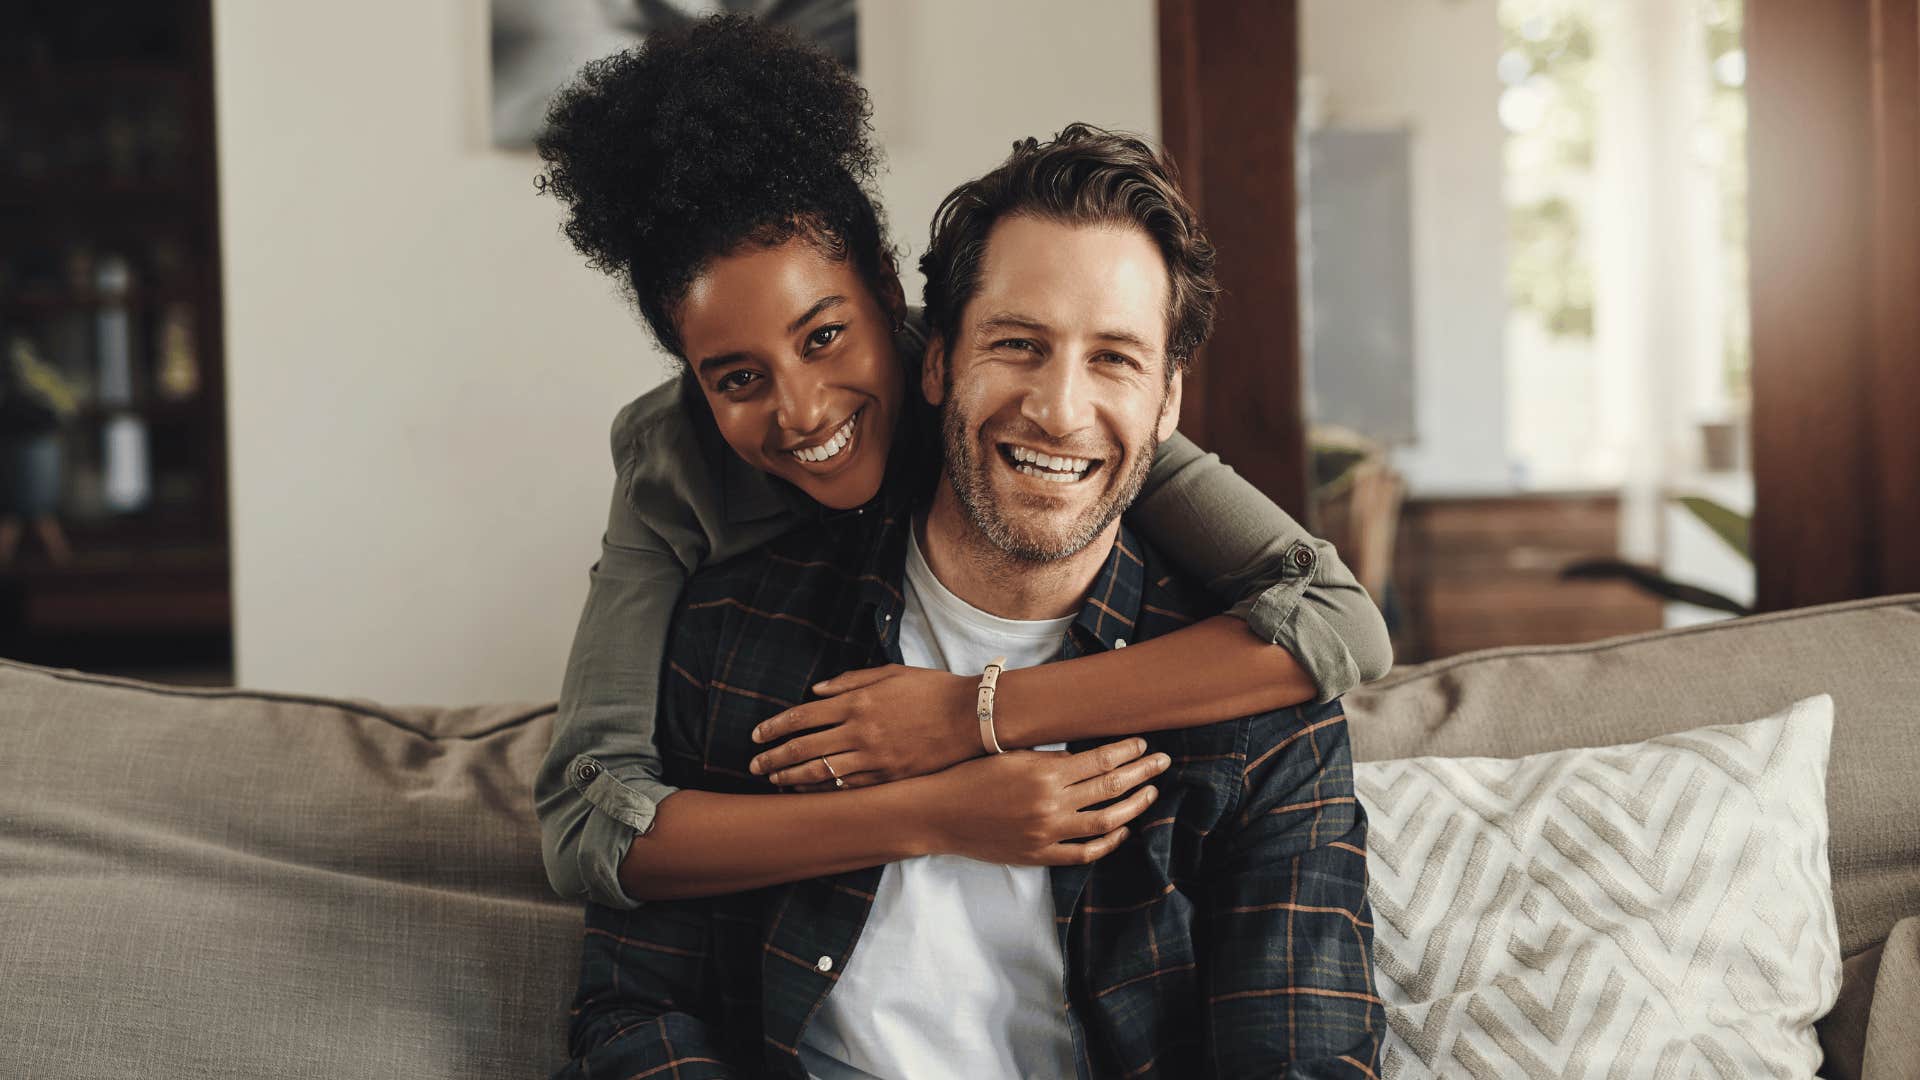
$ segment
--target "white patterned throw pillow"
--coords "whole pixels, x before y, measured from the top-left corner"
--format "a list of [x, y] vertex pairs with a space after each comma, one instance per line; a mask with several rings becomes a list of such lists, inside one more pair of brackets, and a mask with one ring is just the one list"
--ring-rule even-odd
[[1377, 980], [1391, 1022], [1383, 1062], [1386, 1077], [1561, 1078], [1809, 1077], [1822, 1058], [1812, 1025], [1833, 1006], [1840, 988], [1841, 958], [1830, 883], [1825, 780], [1834, 711], [1824, 694], [1751, 724], [1702, 728], [1634, 745], [1547, 753], [1518, 759], [1422, 758], [1357, 764], [1356, 788], [1369, 817], [1369, 891], [1374, 913]]

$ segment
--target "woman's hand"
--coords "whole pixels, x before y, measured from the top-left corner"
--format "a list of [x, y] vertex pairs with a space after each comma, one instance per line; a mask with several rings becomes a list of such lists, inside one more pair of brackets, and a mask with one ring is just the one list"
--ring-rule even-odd
[[932, 773], [983, 753], [974, 712], [978, 678], [898, 664], [851, 671], [814, 686], [821, 698], [784, 711], [756, 727], [754, 741], [769, 743], [805, 732], [758, 755], [749, 766], [755, 774], [768, 775], [773, 784], [805, 790], [831, 789], [836, 775], [852, 788]]
[[933, 853], [960, 855], [988, 862], [1046, 866], [1090, 863], [1110, 853], [1127, 838], [1130, 823], [1156, 801], [1157, 788], [1143, 785], [1168, 767], [1171, 759], [1161, 752], [1145, 756], [1146, 740], [1132, 737], [1076, 754], [1060, 751], [1014, 751], [969, 761], [920, 780], [932, 835], [928, 846]]

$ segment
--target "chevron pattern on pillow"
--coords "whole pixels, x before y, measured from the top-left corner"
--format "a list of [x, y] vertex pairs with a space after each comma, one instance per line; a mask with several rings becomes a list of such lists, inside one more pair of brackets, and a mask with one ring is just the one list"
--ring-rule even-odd
[[1387, 1002], [1391, 1029], [1382, 1063], [1386, 1077], [1558, 1078], [1808, 1077], [1821, 1060], [1812, 1024], [1837, 1000], [1842, 966], [1827, 857], [1826, 768], [1833, 721], [1832, 698], [1822, 695], [1750, 724], [1702, 728], [1627, 746], [1563, 751], [1516, 759], [1423, 758], [1356, 764], [1356, 788], [1369, 817], [1369, 866], [1379, 991]]

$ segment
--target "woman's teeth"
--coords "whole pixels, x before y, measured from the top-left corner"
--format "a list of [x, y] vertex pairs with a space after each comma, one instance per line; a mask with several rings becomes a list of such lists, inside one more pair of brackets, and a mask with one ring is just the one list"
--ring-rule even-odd
[[855, 420], [858, 415], [856, 411], [827, 442], [818, 446], [789, 451], [799, 460], [811, 463], [823, 462], [832, 459], [842, 452], [851, 440]]
[[1009, 448], [1017, 471], [1051, 482], [1064, 483], [1075, 482], [1084, 476], [1093, 462], [1089, 459], [1050, 455], [1019, 446], [1014, 446]]

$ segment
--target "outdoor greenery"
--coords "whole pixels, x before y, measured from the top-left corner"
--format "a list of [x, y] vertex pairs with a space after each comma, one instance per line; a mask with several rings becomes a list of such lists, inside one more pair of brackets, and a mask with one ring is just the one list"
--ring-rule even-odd
[[1514, 191], [1509, 203], [1509, 297], [1516, 309], [1534, 312], [1552, 335], [1590, 339], [1594, 330], [1594, 286], [1578, 192], [1589, 186], [1594, 162], [1596, 123], [1596, 65], [1591, 3], [1580, 0], [1502, 0], [1499, 10], [1503, 39], [1501, 120], [1508, 130], [1506, 172]]

